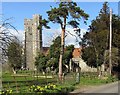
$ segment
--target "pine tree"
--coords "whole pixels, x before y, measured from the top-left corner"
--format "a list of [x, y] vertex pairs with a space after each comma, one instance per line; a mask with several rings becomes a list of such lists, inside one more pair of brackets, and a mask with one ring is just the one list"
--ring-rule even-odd
[[[60, 24], [62, 30], [61, 35], [61, 50], [59, 62], [59, 80], [62, 81], [62, 63], [64, 51], [65, 35], [66, 25], [68, 24], [72, 26], [74, 28], [80, 27], [79, 26], [79, 22], [81, 18], [84, 18], [84, 20], [87, 20], [88, 16], [88, 14], [87, 14], [81, 9], [79, 9], [81, 8], [77, 6], [77, 3], [73, 2], [60, 2], [59, 6], [58, 8], [54, 7], [56, 8], [51, 8], [51, 10], [49, 11], [47, 11], [49, 19], [51, 22]], [[72, 18], [72, 20], [68, 21], [69, 20], [68, 17], [71, 16]]]

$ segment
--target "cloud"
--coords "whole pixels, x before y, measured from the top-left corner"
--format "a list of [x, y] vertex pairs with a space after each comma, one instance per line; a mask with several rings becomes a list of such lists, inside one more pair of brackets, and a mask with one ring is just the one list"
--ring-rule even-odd
[[[56, 38], [57, 36], [61, 34], [61, 29], [60, 28], [58, 29], [44, 29], [43, 32], [42, 36], [43, 38], [43, 46], [45, 47], [46, 46], [50, 46], [52, 44], [52, 40]], [[73, 28], [69, 27], [67, 27], [66, 30], [67, 30], [66, 33], [67, 36], [65, 38], [65, 44], [67, 45], [71, 45], [72, 44], [76, 46], [74, 47], [79, 47], [79, 44], [76, 40], [76, 36], [79, 41], [81, 40], [78, 38], [76, 33]], [[81, 29], [81, 37], [83, 37], [83, 36], [86, 32], [88, 30], [84, 29]], [[68, 31], [70, 32], [67, 32]]]
[[5, 27], [0, 26], [1, 27], [0, 30], [0, 31], [4, 31], [4, 32], [8, 34], [6, 35], [9, 35], [16, 36], [21, 42], [24, 41], [25, 37], [24, 32], [23, 30], [17, 30], [17, 31], [14, 29], [9, 28]]
[[61, 31], [60, 33], [60, 29], [44, 29], [42, 32], [43, 46], [45, 47], [49, 47], [51, 45], [53, 40], [59, 35], [60, 35]]
[[[79, 47], [79, 43], [80, 39], [76, 33], [73, 28], [67, 27], [67, 29], [69, 32], [68, 31], [67, 35], [65, 39], [65, 43], [66, 45], [70, 45], [73, 44], [76, 48]], [[81, 28], [80, 34], [81, 32], [81, 37], [83, 37], [83, 36], [86, 32], [88, 30], [82, 29]], [[66, 32], [67, 32], [67, 31], [66, 30]]]
[[[61, 29], [59, 28], [57, 29], [44, 29], [42, 32], [43, 46], [44, 47], [49, 47], [52, 43], [53, 40], [59, 35], [61, 35]], [[77, 41], [76, 40], [76, 36], [78, 40], [80, 41], [80, 40], [77, 36], [73, 28], [69, 27], [67, 27], [66, 30], [67, 30], [66, 33], [67, 36], [65, 38], [65, 44], [66, 46], [69, 45], [73, 44], [76, 48], [80, 46], [79, 45]], [[14, 31], [16, 30], [10, 29], [9, 28], [10, 33], [11, 33], [15, 36], [22, 42], [24, 43], [25, 35], [23, 30], [18, 30], [18, 32]], [[85, 34], [87, 30], [85, 29], [81, 29], [81, 37]], [[69, 32], [70, 33], [67, 32], [68, 30]], [[74, 34], [75, 36], [73, 36]]]
[[[18, 30], [16, 31], [12, 29], [9, 29], [10, 33], [15, 36], [22, 42], [24, 41], [25, 37], [24, 31], [22, 30]], [[18, 31], [18, 32], [17, 33], [17, 31]]]

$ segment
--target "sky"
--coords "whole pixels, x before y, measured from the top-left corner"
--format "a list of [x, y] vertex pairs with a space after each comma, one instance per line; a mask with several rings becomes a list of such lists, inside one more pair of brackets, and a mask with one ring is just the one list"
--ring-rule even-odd
[[[16, 27], [16, 29], [20, 32], [18, 36], [19, 36], [21, 40], [22, 38], [22, 42], [24, 38], [24, 19], [27, 18], [32, 18], [33, 13], [34, 14], [39, 14], [43, 16], [41, 17], [47, 19], [48, 17], [46, 11], [50, 10], [52, 8], [49, 6], [56, 7], [59, 5], [54, 2], [2, 2], [2, 19], [4, 20], [8, 18], [13, 18], [8, 21], [12, 24], [12, 25]], [[103, 2], [77, 2], [78, 6], [85, 11], [85, 13], [89, 14], [90, 17], [89, 18], [87, 22], [87, 25], [84, 24], [82, 19], [81, 18], [80, 25], [80, 26], [82, 33], [86, 33], [84, 32], [87, 31], [88, 27], [91, 23], [92, 20], [96, 18], [97, 15], [98, 17], [99, 12], [102, 7]], [[43, 27], [43, 46], [49, 46], [51, 42], [49, 41], [53, 40], [54, 37], [52, 36], [56, 35], [56, 36], [60, 34], [60, 26], [57, 24], [49, 23], [48, 25], [52, 28], [50, 29], [44, 29]], [[78, 47], [77, 42], [76, 44], [75, 38], [70, 35], [69, 34], [66, 38], [66, 43], [67, 45], [72, 44], [76, 45], [76, 47]], [[118, 14], [118, 2], [109, 2], [109, 7], [113, 9], [113, 13], [115, 14]], [[70, 28], [72, 27], [67, 26], [68, 29], [71, 33], [76, 34], [74, 33], [73, 33], [73, 29]]]

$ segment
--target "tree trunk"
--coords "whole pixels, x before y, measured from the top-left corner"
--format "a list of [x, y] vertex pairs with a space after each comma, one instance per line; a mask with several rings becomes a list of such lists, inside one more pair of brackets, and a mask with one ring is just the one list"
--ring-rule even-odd
[[97, 64], [97, 74], [99, 77], [99, 66]]
[[59, 65], [59, 80], [62, 81], [62, 56], [64, 55], [60, 54]]
[[61, 49], [59, 62], [59, 80], [62, 81], [62, 62], [64, 51], [64, 41], [65, 31], [66, 30], [62, 29], [61, 40]]
[[98, 64], [98, 55], [96, 51], [96, 56], [97, 58], [96, 58], [97, 70], [98, 77], [100, 77], [100, 69]]
[[64, 17], [64, 22], [62, 27], [62, 23], [61, 26], [62, 30], [61, 37], [61, 49], [59, 63], [59, 79], [61, 83], [62, 81], [62, 61], [64, 52], [64, 48], [65, 40], [64, 41], [65, 37], [65, 33], [66, 23], [66, 17]]

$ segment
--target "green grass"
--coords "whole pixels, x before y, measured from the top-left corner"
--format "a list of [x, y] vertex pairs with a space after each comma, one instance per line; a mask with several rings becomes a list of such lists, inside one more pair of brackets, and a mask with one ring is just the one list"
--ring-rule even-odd
[[[48, 83], [52, 83], [58, 85], [58, 87], [62, 88], [63, 92], [64, 90], [65, 88], [65, 91], [70, 90], [70, 91], [73, 90], [73, 84], [75, 84], [74, 77], [73, 79], [73, 74], [68, 75], [70, 74], [68, 74], [65, 78], [65, 80], [63, 80], [63, 83], [59, 83], [58, 79], [58, 75], [54, 75], [54, 78], [45, 78], [37, 77], [39, 78], [33, 77], [34, 73], [34, 72], [23, 71], [23, 72], [20, 71], [15, 75], [11, 73], [3, 73], [2, 80], [3, 84], [3, 88], [6, 90], [8, 89], [12, 89], [14, 94], [15, 93], [18, 91], [21, 92], [27, 92], [25, 93], [29, 92], [28, 90], [31, 85], [37, 85], [44, 86], [48, 84]], [[43, 77], [42, 73], [39, 73], [39, 77], [41, 74]], [[46, 75], [50, 75], [52, 74], [48, 74]]]
[[30, 73], [32, 72], [28, 73], [30, 72], [19, 72], [19, 73], [15, 75], [10, 73], [3, 73], [2, 78], [2, 83], [3, 89], [7, 89], [5, 90], [10, 89], [12, 89], [14, 93], [15, 92], [17, 91], [22, 92], [28, 92], [28, 90], [30, 86], [35, 84], [38, 85], [44, 85], [48, 83], [53, 83], [51, 82], [56, 83], [56, 79], [55, 78], [53, 79], [49, 78], [45, 79], [47, 78], [43, 78], [37, 77], [39, 78], [32, 76], [34, 75]]
[[[15, 92], [18, 90], [20, 92], [27, 92], [25, 93], [29, 92], [28, 90], [31, 85], [37, 85], [44, 86], [48, 84], [48, 83], [52, 83], [58, 85], [58, 87], [62, 88], [64, 93], [64, 91], [71, 91], [75, 88], [76, 84], [75, 80], [76, 76], [75, 78], [75, 73], [68, 73], [64, 78], [63, 83], [60, 83], [58, 80], [58, 75], [55, 75], [54, 78], [45, 78], [37, 77], [39, 78], [33, 77], [34, 73], [35, 72], [29, 71], [31, 72], [25, 71], [19, 71], [18, 74], [14, 75], [11, 73], [3, 73], [2, 80], [3, 84], [3, 88], [7, 90], [8, 89], [12, 89], [14, 93]], [[111, 77], [107, 77], [109, 78], [106, 80], [102, 79], [98, 79], [97, 75], [95, 74], [97, 73], [81, 73], [80, 79], [80, 83], [76, 86], [80, 85], [78, 86], [91, 85], [99, 85], [108, 83], [112, 82], [117, 80]], [[39, 76], [43, 74], [41, 73], [38, 74]], [[49, 75], [51, 74], [46, 74]]]
[[80, 85], [99, 85], [109, 83], [116, 81], [118, 81], [118, 78], [109, 76], [106, 76], [106, 79], [102, 78], [104, 79], [100, 78], [102, 79], [98, 78], [97, 74], [93, 73], [93, 75], [86, 75], [88, 76], [84, 75], [81, 75], [80, 80]]
[[83, 85], [99, 85], [105, 83], [107, 82], [104, 80], [103, 80], [96, 78], [87, 78], [81, 77], [80, 80], [80, 84]]

